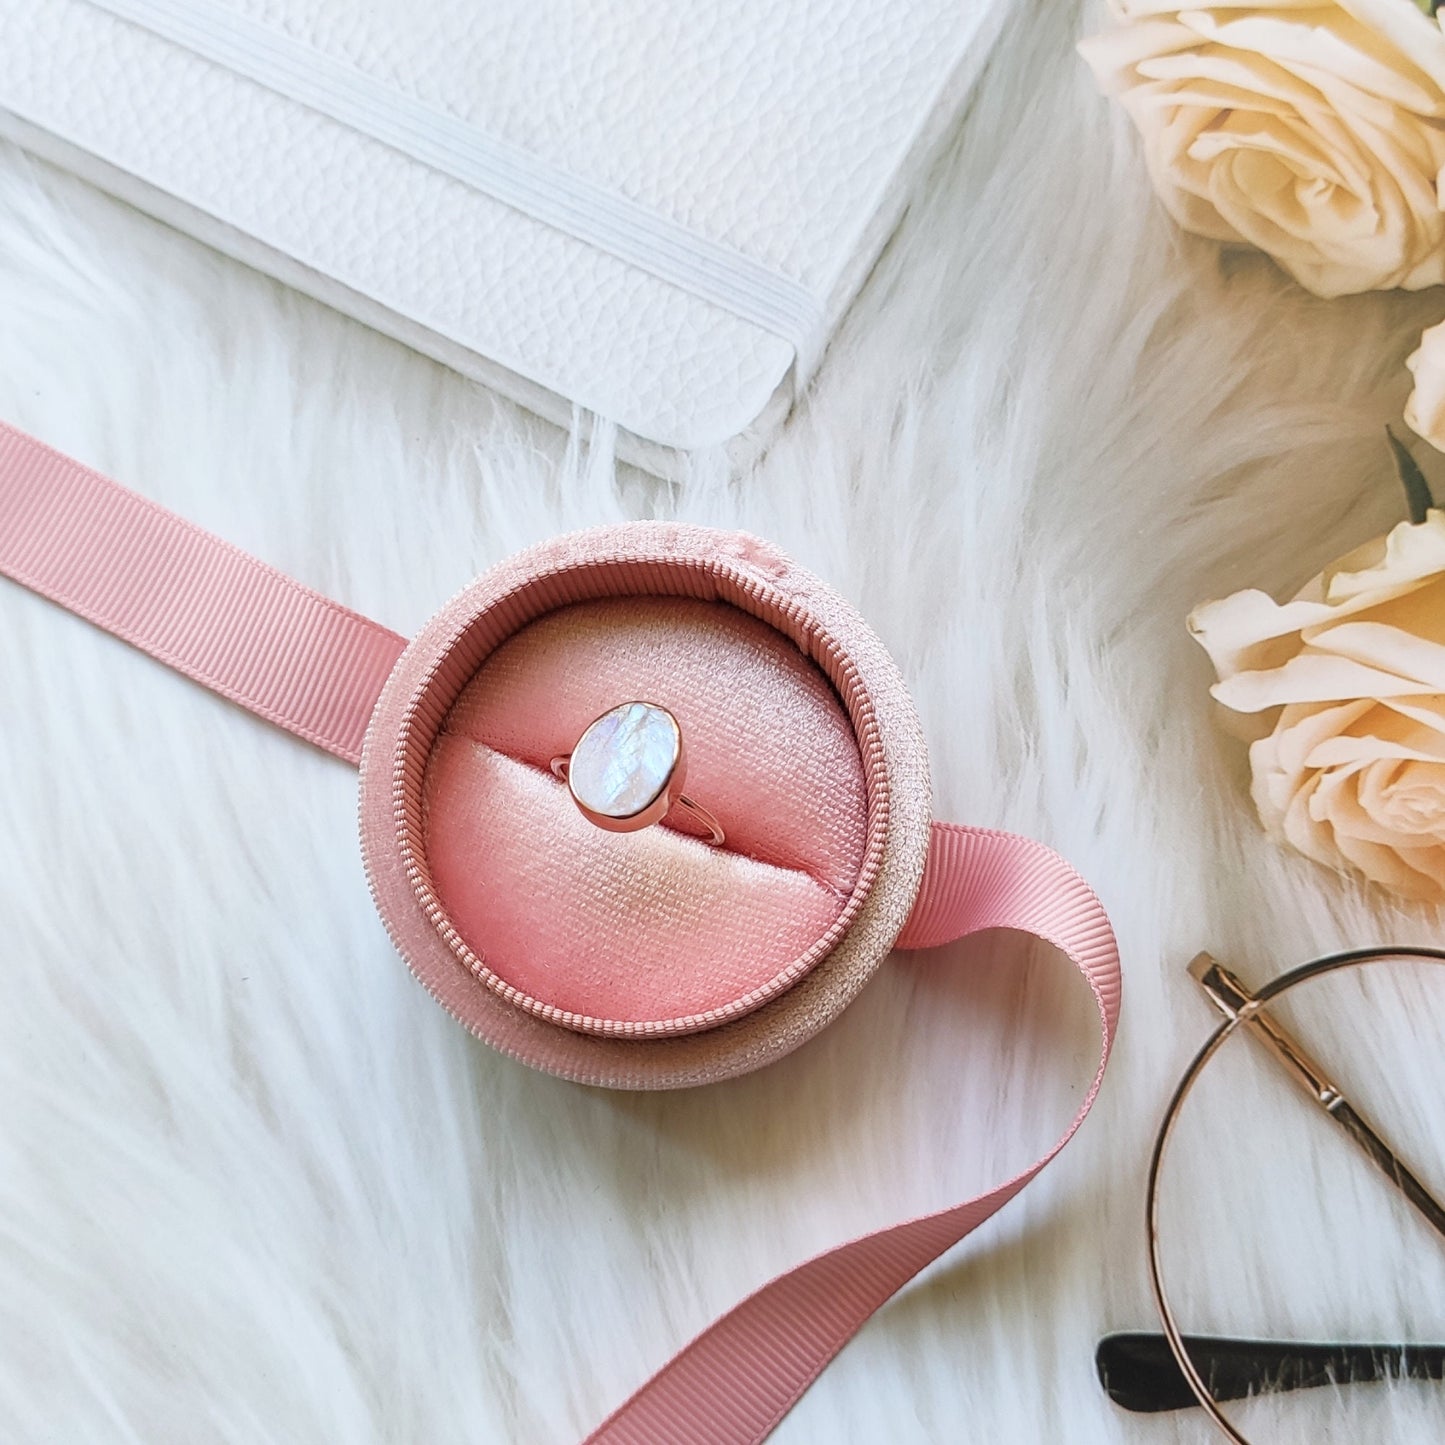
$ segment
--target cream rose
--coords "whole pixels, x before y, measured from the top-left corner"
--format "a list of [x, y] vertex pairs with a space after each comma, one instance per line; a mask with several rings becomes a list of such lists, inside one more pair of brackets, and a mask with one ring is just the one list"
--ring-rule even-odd
[[1410, 897], [1445, 902], [1445, 511], [1432, 510], [1421, 524], [1405, 524], [1341, 560], [1286, 605], [1277, 604], [1260, 591], [1245, 591], [1196, 609], [1188, 625], [1214, 661], [1220, 680], [1211, 691], [1220, 702], [1243, 714], [1263, 714], [1272, 731], [1250, 748], [1254, 799], [1266, 828], [1320, 862], [1350, 869]]
[[1445, 216], [1441, 215], [1440, 180], [1445, 161], [1445, 32], [1409, 0], [1229, 0], [1193, 7], [1163, 0], [1116, 0], [1114, 10], [1129, 23], [1083, 43], [1082, 50], [1105, 91], [1118, 96], [1140, 130], [1154, 184], [1171, 213], [1185, 228], [1216, 240], [1253, 245], [1269, 254], [1310, 290], [1324, 297], [1394, 287], [1419, 288], [1445, 281]]
[[1423, 332], [1419, 348], [1407, 359], [1407, 365], [1414, 378], [1414, 388], [1406, 404], [1404, 416], [1406, 423], [1422, 438], [1439, 450], [1445, 451], [1445, 321]]

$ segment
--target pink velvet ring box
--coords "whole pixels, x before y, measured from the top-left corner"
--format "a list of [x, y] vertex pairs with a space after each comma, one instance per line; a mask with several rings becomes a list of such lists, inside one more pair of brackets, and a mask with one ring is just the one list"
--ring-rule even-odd
[[[925, 742], [907, 690], [885, 649], [857, 612], [817, 578], [755, 538], [672, 524], [641, 523], [565, 536], [500, 563], [446, 606], [405, 650], [385, 685], [365, 736], [361, 788], [362, 846], [377, 905], [396, 946], [425, 987], [474, 1033], [523, 1061], [576, 1080], [631, 1089], [697, 1084], [745, 1072], [784, 1054], [825, 1025], [854, 997], [892, 947], [915, 902], [930, 841], [931, 809]], [[688, 792], [722, 821], [727, 841], [713, 848], [677, 809], [659, 826], [628, 834], [605, 833], [583, 817], [550, 766], [601, 712], [631, 698], [661, 703], [679, 719], [688, 752]]]

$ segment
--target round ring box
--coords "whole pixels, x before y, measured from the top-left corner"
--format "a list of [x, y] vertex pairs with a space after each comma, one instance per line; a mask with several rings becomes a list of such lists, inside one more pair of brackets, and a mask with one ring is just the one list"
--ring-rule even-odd
[[[911, 698], [886, 649], [853, 607], [773, 547], [746, 535], [673, 524], [637, 523], [563, 536], [506, 560], [461, 592], [428, 623], [400, 657], [380, 696], [362, 748], [360, 817], [363, 854], [376, 905], [396, 946], [422, 984], [471, 1031], [521, 1061], [573, 1080], [620, 1088], [677, 1088], [735, 1076], [783, 1056], [826, 1025], [852, 1000], [894, 944], [918, 893], [931, 831], [927, 750]], [[549, 767], [601, 712], [632, 698], [663, 704], [680, 720], [689, 757], [688, 793], [718, 817], [727, 835], [721, 848], [698, 836], [683, 809], [637, 834], [607, 833], [585, 820]]]

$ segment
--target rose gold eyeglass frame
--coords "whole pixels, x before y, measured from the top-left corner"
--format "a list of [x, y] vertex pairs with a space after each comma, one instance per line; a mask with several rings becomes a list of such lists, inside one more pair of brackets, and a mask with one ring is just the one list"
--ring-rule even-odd
[[1235, 1032], [1247, 1027], [1303, 1090], [1347, 1133], [1392, 1185], [1396, 1187], [1438, 1233], [1445, 1237], [1445, 1210], [1349, 1102], [1322, 1066], [1265, 1011], [1270, 1003], [1297, 986], [1330, 973], [1357, 966], [1393, 960], [1445, 963], [1445, 950], [1426, 947], [1358, 949], [1325, 956], [1288, 971], [1253, 993], [1208, 954], [1198, 955], [1189, 970], [1226, 1018], [1199, 1050], [1176, 1087], [1156, 1137], [1149, 1168], [1146, 1198], [1150, 1280], [1165, 1338], [1184, 1377], [1202, 1409], [1223, 1434], [1237, 1445], [1252, 1444], [1225, 1416], [1189, 1354], [1164, 1285], [1159, 1223], [1159, 1187], [1163, 1160], [1183, 1105], [1205, 1067]]

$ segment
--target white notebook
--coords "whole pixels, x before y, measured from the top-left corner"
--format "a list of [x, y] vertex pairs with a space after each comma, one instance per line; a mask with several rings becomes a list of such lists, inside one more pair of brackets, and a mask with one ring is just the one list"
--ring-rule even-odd
[[180, 228], [563, 422], [577, 404], [618, 423], [631, 458], [666, 472], [679, 451], [728, 444], [739, 462], [764, 444], [786, 415], [960, 110], [996, 31], [1004, 0], [319, 0], [0, 0], [0, 133]]

